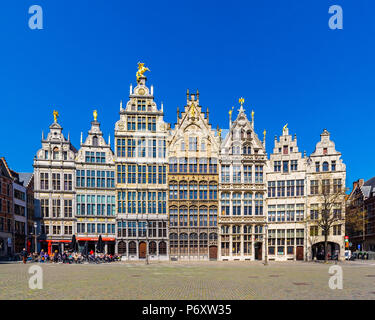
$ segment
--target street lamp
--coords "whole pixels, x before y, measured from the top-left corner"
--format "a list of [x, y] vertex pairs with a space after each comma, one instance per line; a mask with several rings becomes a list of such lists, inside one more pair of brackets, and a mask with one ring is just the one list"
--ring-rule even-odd
[[37, 222], [34, 222], [34, 252], [37, 253]]
[[267, 240], [268, 230], [268, 224], [265, 224], [264, 228], [265, 230], [265, 260], [264, 264], [265, 266], [268, 265], [268, 251], [267, 244], [268, 238]]

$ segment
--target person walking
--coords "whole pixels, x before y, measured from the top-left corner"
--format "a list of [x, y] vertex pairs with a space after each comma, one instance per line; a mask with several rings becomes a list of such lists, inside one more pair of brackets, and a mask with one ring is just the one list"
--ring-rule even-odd
[[21, 253], [22, 259], [24, 264], [26, 264], [27, 258], [28, 255], [26, 250], [25, 249], [24, 247]]

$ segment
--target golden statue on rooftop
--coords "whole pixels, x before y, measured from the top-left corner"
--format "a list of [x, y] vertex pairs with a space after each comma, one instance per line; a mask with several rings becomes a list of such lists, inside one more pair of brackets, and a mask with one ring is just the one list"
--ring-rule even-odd
[[59, 115], [58, 111], [54, 110], [53, 113], [54, 118], [54, 122], [57, 123], [57, 119], [59, 116]]
[[232, 118], [232, 114], [234, 107], [233, 105], [232, 110], [231, 108], [229, 112], [228, 112], [229, 114], [230, 122]]
[[283, 128], [283, 132], [285, 132], [287, 130], [288, 122]]
[[144, 66], [144, 63], [138, 62], [138, 70], [136, 74], [137, 80], [139, 80], [139, 78], [144, 76], [144, 74], [146, 71], [150, 71], [150, 69]]
[[94, 110], [93, 113], [94, 120], [96, 123], [98, 115], [97, 110]]

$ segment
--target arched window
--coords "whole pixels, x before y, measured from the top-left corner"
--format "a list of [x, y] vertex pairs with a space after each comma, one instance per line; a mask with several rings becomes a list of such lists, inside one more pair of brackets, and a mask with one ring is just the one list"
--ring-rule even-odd
[[180, 200], [183, 199], [187, 200], [187, 182], [185, 181], [181, 181], [179, 187], [179, 196]]
[[166, 242], [162, 241], [159, 244], [159, 255], [166, 255], [167, 253], [167, 249]]
[[207, 248], [208, 244], [207, 246], [207, 233], [201, 233], [199, 236], [199, 244], [200, 248]]
[[193, 254], [197, 254], [198, 252], [198, 235], [195, 233], [191, 233], [189, 237], [189, 241], [190, 243], [189, 245], [190, 249], [190, 253]]
[[133, 241], [132, 240], [129, 244], [129, 254], [131, 255], [135, 255], [137, 252], [136, 243]]
[[212, 241], [216, 241], [217, 239], [217, 233], [210, 233], [209, 236], [209, 240]]
[[188, 252], [188, 235], [185, 233], [181, 233], [179, 237], [180, 245], [180, 253], [183, 254], [187, 254]]
[[192, 227], [197, 227], [198, 225], [198, 211], [197, 207], [190, 207], [189, 210], [189, 226]]
[[120, 241], [118, 244], [118, 253], [121, 255], [126, 255], [127, 248], [126, 247], [126, 243], [124, 241]]
[[98, 138], [99, 137], [95, 136], [93, 138], [93, 146], [98, 146]]
[[188, 224], [188, 211], [187, 207], [183, 206], [184, 207], [180, 207], [179, 212], [179, 225], [180, 227], [185, 226], [185, 228]]
[[53, 150], [53, 160], [59, 160], [59, 151], [58, 147], [55, 147]]
[[171, 254], [177, 254], [178, 252], [178, 237], [176, 233], [171, 233], [169, 239], [170, 237], [170, 250]]
[[170, 222], [170, 226], [173, 227], [178, 226], [178, 211], [177, 207], [173, 206], [171, 208], [170, 206], [169, 212]]
[[208, 225], [208, 219], [207, 217], [208, 211], [207, 207], [203, 207], [205, 206], [199, 208], [199, 226], [203, 227]]
[[197, 194], [198, 190], [198, 186], [196, 181], [192, 181], [191, 183], [190, 181], [189, 188], [189, 199], [194, 200], [196, 200], [198, 196]]
[[156, 248], [156, 243], [157, 242], [153, 241], [149, 243], [149, 254], [154, 255], [155, 255], [157, 251]]
[[324, 171], [328, 171], [329, 170], [329, 166], [328, 162], [323, 162], [322, 169]]
[[217, 183], [215, 182], [210, 182], [209, 189], [209, 199], [212, 200], [216, 200], [217, 198]]
[[206, 181], [202, 181], [201, 183], [200, 181], [199, 188], [199, 199], [202, 200], [207, 200], [207, 183]]
[[227, 225], [221, 227], [221, 233], [224, 234], [228, 234], [229, 232], [229, 226], [225, 226]]

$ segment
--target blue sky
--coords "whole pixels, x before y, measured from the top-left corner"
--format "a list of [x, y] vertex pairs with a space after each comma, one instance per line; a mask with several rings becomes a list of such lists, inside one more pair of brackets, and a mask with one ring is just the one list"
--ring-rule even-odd
[[[119, 102], [128, 98], [130, 83], [136, 84], [135, 75], [138, 61], [144, 61], [152, 72], [148, 74], [148, 85], [154, 84], [156, 103], [164, 102], [166, 121], [175, 123], [177, 106], [184, 107], [186, 100], [186, 89], [194, 90], [199, 89], [201, 106], [210, 108], [212, 125], [228, 128], [228, 111], [243, 95], [247, 112], [255, 111], [255, 127], [259, 136], [267, 129], [267, 152], [272, 152], [274, 136], [281, 134], [283, 125], [287, 122], [291, 134], [297, 133], [299, 149], [312, 153], [324, 128], [328, 129], [347, 166], [347, 186], [359, 178], [368, 179], [375, 175], [374, 164], [375, 151], [374, 106], [375, 44], [375, 3], [371, 0], [354, 1], [350, 0], [226, 1], [154, 1], [84, 0], [75, 1], [71, 0], [5, 0], [2, 4], [2, 17], [0, 21], [1, 48], [0, 53], [0, 156], [5, 156], [12, 169], [20, 171], [32, 171], [33, 158], [40, 145], [41, 131], [48, 132], [48, 126], [53, 122], [52, 111], [57, 108], [65, 135], [70, 134], [74, 145], [78, 148], [81, 130], [86, 134], [89, 129], [93, 110], [97, 109], [105, 136], [113, 136], [114, 124], [118, 120]], [[44, 30], [31, 30], [28, 26], [28, 8], [35, 4], [41, 5], [44, 15]], [[342, 6], [344, 14], [344, 30], [330, 30], [328, 7], [335, 4]]]

